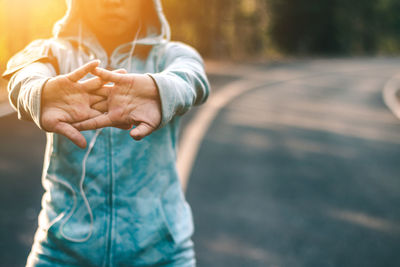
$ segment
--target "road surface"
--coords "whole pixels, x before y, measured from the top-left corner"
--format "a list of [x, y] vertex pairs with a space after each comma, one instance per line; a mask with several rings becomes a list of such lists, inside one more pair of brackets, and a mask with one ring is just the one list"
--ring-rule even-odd
[[[226, 266], [316, 267], [333, 266], [347, 267], [360, 266], [367, 267], [400, 266], [400, 174], [400, 123], [382, 102], [382, 90], [386, 82], [400, 70], [400, 59], [381, 59], [366, 59], [299, 60], [282, 63], [235, 65], [214, 63], [209, 66], [214, 92], [207, 105], [195, 109], [184, 118], [183, 137], [195, 120], [204, 133], [196, 144], [188, 143], [194, 158], [188, 173], [187, 199], [192, 206], [196, 228], [194, 237], [199, 267]], [[22, 266], [29, 251], [36, 225], [42, 191], [40, 181], [44, 136], [31, 124], [17, 121], [14, 114], [1, 118], [0, 183], [1, 262], [6, 266]], [[209, 122], [205, 123], [203, 117], [207, 117]], [[203, 112], [209, 116], [199, 116]]]

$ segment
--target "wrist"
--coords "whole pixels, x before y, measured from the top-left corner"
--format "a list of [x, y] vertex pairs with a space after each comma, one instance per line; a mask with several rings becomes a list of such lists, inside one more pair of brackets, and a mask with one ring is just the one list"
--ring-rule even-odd
[[45, 111], [48, 106], [48, 103], [51, 103], [52, 90], [54, 81], [54, 78], [48, 78], [44, 83], [42, 87], [40, 98], [40, 108], [38, 120], [40, 128], [45, 131], [48, 131], [48, 127], [47, 122], [48, 121], [47, 116], [44, 116]]
[[156, 83], [151, 75], [145, 74], [147, 75], [143, 75], [146, 77], [146, 81], [148, 90], [147, 90], [151, 99], [158, 101], [160, 101], [160, 96], [158, 88]]
[[46, 86], [51, 78], [47, 78], [42, 82], [39, 95], [38, 96], [37, 113], [37, 117], [35, 121], [39, 128], [45, 131], [47, 131], [46, 128], [43, 124], [43, 115], [45, 107], [45, 99], [44, 101], [45, 95], [49, 95], [48, 90], [49, 92], [48, 88], [46, 89], [45, 90]]
[[41, 105], [42, 107], [52, 100], [53, 96], [53, 89], [55, 80], [54, 78], [50, 78], [46, 80], [43, 86], [41, 94]]

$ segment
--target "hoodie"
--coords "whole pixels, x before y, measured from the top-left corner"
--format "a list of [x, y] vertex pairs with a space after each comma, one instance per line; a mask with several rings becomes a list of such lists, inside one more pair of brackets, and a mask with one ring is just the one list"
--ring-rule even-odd
[[128, 132], [115, 128], [107, 128], [83, 133], [89, 144], [87, 150], [81, 150], [61, 134], [47, 133], [47, 142], [44, 160], [42, 182], [45, 192], [42, 199], [42, 209], [39, 215], [39, 222], [27, 266], [194, 266], [194, 255], [192, 242], [193, 224], [191, 209], [186, 201], [180, 185], [176, 168], [176, 152], [180, 117], [193, 106], [205, 102], [209, 93], [209, 85], [204, 69], [202, 58], [194, 49], [184, 44], [170, 41], [170, 31], [159, 0], [145, 0], [148, 6], [146, 15], [136, 39], [117, 47], [109, 57], [96, 38], [82, 23], [79, 16], [79, 1], [68, 0], [68, 13], [54, 26], [54, 37], [47, 39], [34, 41], [9, 61], [4, 77], [10, 79], [8, 87], [10, 102], [17, 111], [20, 119], [32, 121], [40, 128], [41, 90], [48, 78], [68, 73], [93, 59], [100, 59], [102, 67], [111, 69], [126, 68], [132, 73], [146, 73], [152, 77], [158, 87], [162, 109], [162, 121], [159, 129], [139, 142], [132, 140]]

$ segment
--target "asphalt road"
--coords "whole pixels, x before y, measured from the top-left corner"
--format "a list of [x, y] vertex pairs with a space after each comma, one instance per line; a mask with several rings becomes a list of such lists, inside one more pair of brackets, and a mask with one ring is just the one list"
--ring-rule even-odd
[[[400, 266], [400, 167], [400, 123], [384, 105], [381, 94], [385, 82], [400, 70], [400, 59], [336, 59], [332, 60], [305, 60], [274, 64], [232, 65], [214, 66], [211, 81], [216, 92], [237, 79], [259, 79], [259, 84], [234, 99], [222, 108], [206, 133], [190, 176], [187, 197], [193, 209], [196, 231], [194, 238], [199, 267], [226, 266], [316, 267], [335, 266], [391, 267]], [[14, 114], [0, 119], [0, 227], [0, 266], [22, 266], [28, 253], [36, 227], [42, 191], [40, 183], [44, 135], [31, 124], [17, 121]], [[184, 127], [196, 114], [196, 109], [185, 118]]]

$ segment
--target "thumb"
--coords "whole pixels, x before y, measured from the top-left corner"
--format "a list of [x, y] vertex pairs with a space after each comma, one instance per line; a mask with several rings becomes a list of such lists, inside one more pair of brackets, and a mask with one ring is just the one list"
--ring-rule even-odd
[[138, 141], [142, 139], [150, 134], [154, 131], [154, 128], [147, 124], [143, 122], [130, 131], [130, 134], [132, 138]]

